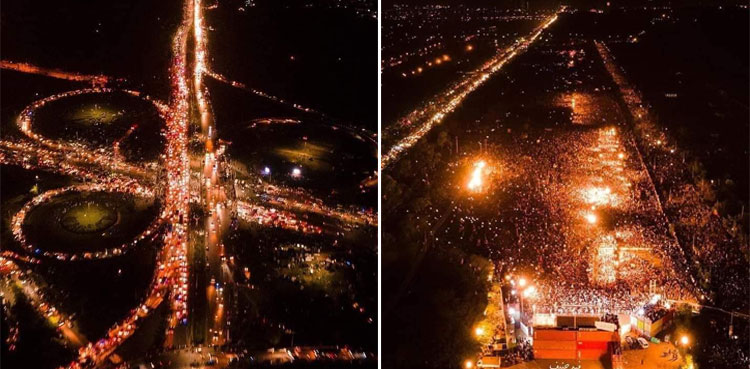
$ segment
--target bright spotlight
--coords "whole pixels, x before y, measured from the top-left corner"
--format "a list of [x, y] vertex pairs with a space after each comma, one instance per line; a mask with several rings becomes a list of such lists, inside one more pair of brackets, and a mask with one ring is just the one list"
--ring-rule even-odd
[[468, 189], [472, 191], [479, 191], [482, 186], [482, 178], [483, 170], [487, 164], [481, 160], [474, 164], [474, 169], [472, 173], [471, 178], [467, 185]]
[[591, 213], [587, 213], [585, 216], [586, 221], [590, 224], [594, 224], [598, 221], [598, 217], [595, 214]]
[[536, 288], [533, 286], [528, 287], [530, 288], [525, 289], [523, 293], [524, 297], [528, 298], [533, 296], [536, 292]]
[[525, 278], [520, 278], [519, 281], [519, 285], [520, 287], [524, 287], [526, 285], [526, 281]]
[[682, 346], [687, 346], [689, 343], [689, 337], [686, 335], [682, 335], [680, 339], [680, 342]]

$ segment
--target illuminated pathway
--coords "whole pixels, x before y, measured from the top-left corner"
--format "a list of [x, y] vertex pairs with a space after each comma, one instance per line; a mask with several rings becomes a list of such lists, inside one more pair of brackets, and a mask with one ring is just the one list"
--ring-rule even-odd
[[14, 62], [3, 60], [0, 63], [0, 68], [4, 69], [13, 70], [18, 72], [42, 75], [54, 78], [80, 82], [87, 82], [92, 84], [92, 86], [103, 86], [110, 82], [111, 78], [101, 75], [90, 75], [71, 73], [55, 69], [42, 68], [31, 64]]
[[[34, 280], [29, 273], [23, 271], [18, 265], [8, 258], [0, 257], [0, 275], [11, 278], [5, 280], [9, 288], [3, 293], [6, 295], [11, 292], [10, 284], [12, 281], [27, 298], [29, 303], [34, 307], [41, 316], [55, 326], [58, 332], [71, 344], [77, 348], [88, 344], [88, 340], [81, 334], [73, 320], [56, 308], [49, 302], [44, 299], [44, 293]], [[6, 289], [0, 288], [1, 291]]]
[[515, 43], [486, 62], [476, 71], [466, 74], [466, 78], [453, 84], [445, 91], [437, 95], [430, 101], [423, 103], [421, 107], [408, 114], [383, 132], [383, 140], [396, 142], [389, 147], [384, 147], [381, 162], [381, 168], [385, 169], [431, 130], [434, 125], [441, 123], [445, 116], [454, 111], [464, 100], [470, 94], [500, 70], [506, 64], [516, 56], [529, 48], [538, 38], [544, 30], [557, 20], [556, 13], [546, 20], [529, 35], [521, 38]]
[[[113, 325], [102, 338], [90, 342], [76, 331], [69, 319], [52, 310], [65, 324], [59, 328], [66, 337], [80, 347], [77, 358], [67, 368], [92, 368], [105, 365], [120, 345], [133, 335], [147, 317], [163, 303], [170, 309], [164, 348], [204, 345], [222, 345], [228, 342], [228, 314], [224, 307], [231, 295], [226, 287], [234, 283], [222, 240], [233, 216], [246, 222], [309, 233], [322, 233], [324, 228], [296, 219], [299, 213], [316, 214], [333, 221], [335, 232], [350, 226], [376, 225], [376, 215], [362, 211], [329, 207], [318, 198], [299, 191], [260, 182], [247, 189], [248, 195], [235, 196], [235, 187], [242, 193], [242, 185], [230, 182], [231, 172], [235, 170], [225, 156], [226, 145], [216, 139], [216, 128], [206, 87], [202, 79], [207, 75], [225, 81], [224, 77], [209, 71], [207, 64], [207, 41], [203, 21], [203, 8], [200, 0], [186, 0], [183, 7], [183, 19], [172, 40], [172, 63], [170, 67], [171, 95], [167, 104], [140, 92], [106, 87], [114, 79], [103, 76], [91, 76], [41, 68], [25, 63], [1, 62], [1, 68], [91, 84], [91, 88], [83, 88], [49, 96], [33, 102], [20, 113], [15, 124], [23, 136], [13, 140], [0, 140], [0, 164], [60, 174], [71, 178], [74, 184], [44, 192], [32, 198], [13, 216], [11, 230], [24, 255], [7, 250], [0, 257], [1, 274], [11, 279], [21, 277], [16, 262], [42, 264], [49, 259], [67, 262], [83, 259], [102, 259], [121, 255], [138, 245], [142, 240], [162, 237], [162, 247], [158, 253], [153, 278], [142, 300], [121, 320]], [[87, 191], [94, 192], [123, 193], [149, 199], [159, 199], [162, 207], [159, 216], [141, 233], [125, 244], [89, 253], [72, 254], [39, 250], [27, 242], [22, 228], [26, 216], [32, 209], [62, 194]], [[165, 149], [158, 163], [128, 163], [120, 152], [120, 143], [136, 130], [137, 122], [132, 122], [125, 135], [118, 138], [108, 147], [95, 149], [85, 144], [47, 138], [33, 130], [36, 111], [50, 102], [78, 95], [111, 93], [116, 90], [146, 100], [155, 106], [165, 123]], [[306, 112], [318, 112], [233, 82], [228, 83]], [[198, 218], [191, 217], [190, 204], [203, 206], [203, 215]], [[201, 310], [201, 316], [191, 316], [194, 306], [204, 302], [207, 308]], [[191, 150], [187, 144], [192, 141], [203, 142], [202, 150]], [[191, 218], [204, 226], [189, 229]], [[259, 200], [256, 195], [266, 193], [271, 200]], [[50, 303], [44, 303], [46, 315], [51, 307]], [[363, 140], [373, 140], [374, 135], [365, 135]]]
[[72, 260], [84, 258], [94, 258], [101, 259], [120, 255], [141, 241], [156, 233], [157, 229], [160, 225], [160, 221], [158, 218], [139, 235], [131, 241], [123, 245], [119, 245], [95, 252], [84, 252], [77, 254], [71, 254], [60, 252], [51, 252], [44, 250], [40, 252], [35, 252], [36, 247], [27, 242], [22, 226], [29, 211], [52, 198], [68, 193], [75, 192], [119, 192], [144, 197], [153, 197], [154, 195], [151, 189], [140, 187], [134, 180], [126, 183], [98, 184], [87, 184], [70, 186], [48, 191], [34, 198], [25, 204], [13, 217], [11, 223], [11, 228], [15, 239], [31, 254], [38, 254], [59, 260]]
[[197, 138], [203, 142], [204, 152], [198, 153], [202, 167], [197, 175], [200, 180], [200, 200], [204, 215], [202, 220], [204, 228], [201, 235], [190, 240], [190, 263], [194, 270], [190, 285], [194, 289], [189, 295], [197, 301], [192, 302], [188, 336], [191, 342], [184, 342], [188, 345], [201, 344], [221, 346], [227, 342], [227, 315], [224, 310], [225, 302], [231, 294], [225, 287], [231, 276], [222, 240], [229, 224], [230, 216], [233, 207], [224, 184], [225, 163], [223, 156], [226, 147], [216, 142], [216, 127], [207, 90], [202, 80], [207, 72], [207, 39], [204, 26], [202, 1], [195, 0], [193, 4], [193, 35], [195, 42], [193, 72], [192, 70], [196, 112], [199, 118], [200, 129], [196, 130]]
[[205, 75], [207, 75], [219, 81], [249, 92], [261, 97], [293, 108], [306, 113], [316, 113], [322, 117], [326, 117], [323, 113], [311, 108], [303, 106], [297, 103], [290, 102], [284, 99], [254, 88], [248, 86], [240, 82], [234, 81], [218, 73], [208, 70], [204, 70]]
[[[192, 3], [188, 0], [184, 6], [183, 21], [173, 41], [173, 64], [171, 68], [172, 96], [170, 113], [167, 120], [167, 151], [166, 155], [167, 185], [165, 200], [166, 213], [171, 226], [165, 236], [162, 254], [162, 265], [157, 266], [168, 271], [164, 278], [171, 292], [170, 297], [171, 313], [166, 341], [171, 340], [176, 327], [186, 319], [187, 311], [187, 283], [188, 279], [187, 252], [187, 244], [189, 213], [189, 159], [187, 150], [189, 107], [189, 89], [186, 77], [187, 41], [193, 13]], [[164, 282], [156, 281], [157, 285]]]

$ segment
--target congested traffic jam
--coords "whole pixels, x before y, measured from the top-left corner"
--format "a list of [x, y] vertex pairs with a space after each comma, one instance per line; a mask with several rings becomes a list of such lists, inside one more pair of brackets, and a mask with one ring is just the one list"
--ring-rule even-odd
[[[14, 319], [17, 306], [28, 303], [66, 339], [64, 349], [76, 352], [66, 368], [92, 368], [144, 360], [153, 365], [153, 356], [122, 356], [123, 346], [149, 341], [133, 336], [145, 329], [151, 336], [155, 319], [164, 319], [158, 345], [160, 355], [188, 361], [192, 353], [213, 350], [209, 362], [225, 365], [231, 360], [254, 361], [256, 347], [233, 341], [235, 318], [238, 324], [255, 323], [256, 317], [243, 317], [237, 297], [256, 292], [258, 281], [251, 281], [248, 261], [236, 258], [225, 244], [239, 232], [274, 232], [333, 247], [351, 232], [364, 232], [371, 238], [378, 220], [373, 208], [339, 204], [303, 188], [312, 178], [304, 163], [296, 164], [286, 183], [270, 179], [269, 171], [282, 164], [266, 164], [266, 172], [247, 172], [246, 164], [230, 157], [230, 141], [220, 138], [206, 76], [306, 115], [289, 118], [257, 118], [260, 123], [301, 125], [307, 120], [330, 120], [329, 129], [345, 131], [374, 146], [376, 134], [333, 121], [324, 114], [211, 71], [208, 51], [209, 27], [205, 23], [204, 13], [219, 7], [196, 0], [182, 3], [182, 19], [171, 39], [168, 80], [170, 84], [169, 97], [163, 100], [123, 86], [135, 85], [124, 78], [68, 72], [27, 63], [2, 60], [2, 70], [88, 85], [37, 98], [22, 110], [15, 121], [18, 133], [0, 139], [0, 164], [33, 173], [34, 186], [15, 209], [9, 222], [14, 245], [2, 252], [3, 308], [14, 327], [8, 341], [14, 351], [19, 341], [26, 342], [23, 325]], [[26, 266], [73, 268], [81, 262], [116, 266], [112, 272], [117, 279], [132, 268], [122, 260], [142, 259], [144, 254], [156, 257], [145, 290], [134, 294], [138, 304], [117, 309], [124, 312], [97, 340], [91, 326], [101, 327], [105, 322], [91, 323], [86, 313], [79, 316], [74, 304], [65, 299], [54, 276]], [[372, 360], [370, 353], [352, 350], [341, 340], [322, 346], [313, 339], [301, 337], [297, 342], [314, 344], [293, 347], [294, 340], [286, 344], [290, 360], [343, 362]], [[346, 269], [346, 273], [329, 274], [337, 283], [319, 286], [342, 295], [340, 303], [366, 325], [374, 324], [373, 316], [357, 301], [352, 287], [339, 291], [339, 280], [351, 279], [357, 264], [343, 257], [331, 257], [316, 268], [325, 275], [330, 268]], [[64, 232], [64, 242], [58, 245], [31, 233], [41, 229], [46, 233]], [[70, 128], [50, 129], [49, 115], [59, 111]], [[284, 267], [269, 259], [286, 283], [313, 283], [285, 277]], [[159, 140], [154, 140], [145, 119], [158, 119]], [[133, 148], [155, 144], [147, 150], [161, 150], [156, 160]], [[280, 322], [273, 328], [288, 333], [292, 324]], [[351, 190], [356, 193], [367, 192], [360, 186]], [[141, 104], [154, 111], [139, 111]], [[55, 186], [58, 177], [67, 185]], [[79, 327], [76, 318], [88, 321]], [[304, 332], [314, 338], [315, 331]]]

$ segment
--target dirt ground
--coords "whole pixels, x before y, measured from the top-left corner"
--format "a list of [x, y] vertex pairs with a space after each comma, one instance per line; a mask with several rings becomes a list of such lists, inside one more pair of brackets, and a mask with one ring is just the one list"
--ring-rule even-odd
[[[666, 342], [657, 344], [651, 343], [648, 349], [629, 349], [623, 351], [623, 364], [622, 369], [628, 369], [632, 368], [643, 369], [676, 369], [680, 367], [684, 361], [681, 354], [677, 353], [677, 359], [672, 361], [674, 355], [664, 355], [668, 350], [677, 351], [674, 345]], [[508, 368], [516, 369], [612, 369], [611, 363], [592, 360], [560, 360], [540, 359], [515, 365]]]

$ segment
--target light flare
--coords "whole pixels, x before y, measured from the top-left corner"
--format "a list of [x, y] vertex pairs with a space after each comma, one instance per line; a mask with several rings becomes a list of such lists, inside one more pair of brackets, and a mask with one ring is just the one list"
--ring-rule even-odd
[[483, 183], [483, 179], [482, 177], [484, 173], [484, 169], [486, 166], [486, 161], [479, 161], [474, 164], [474, 169], [472, 172], [470, 180], [467, 184], [467, 188], [471, 191], [477, 192], [481, 191]]

